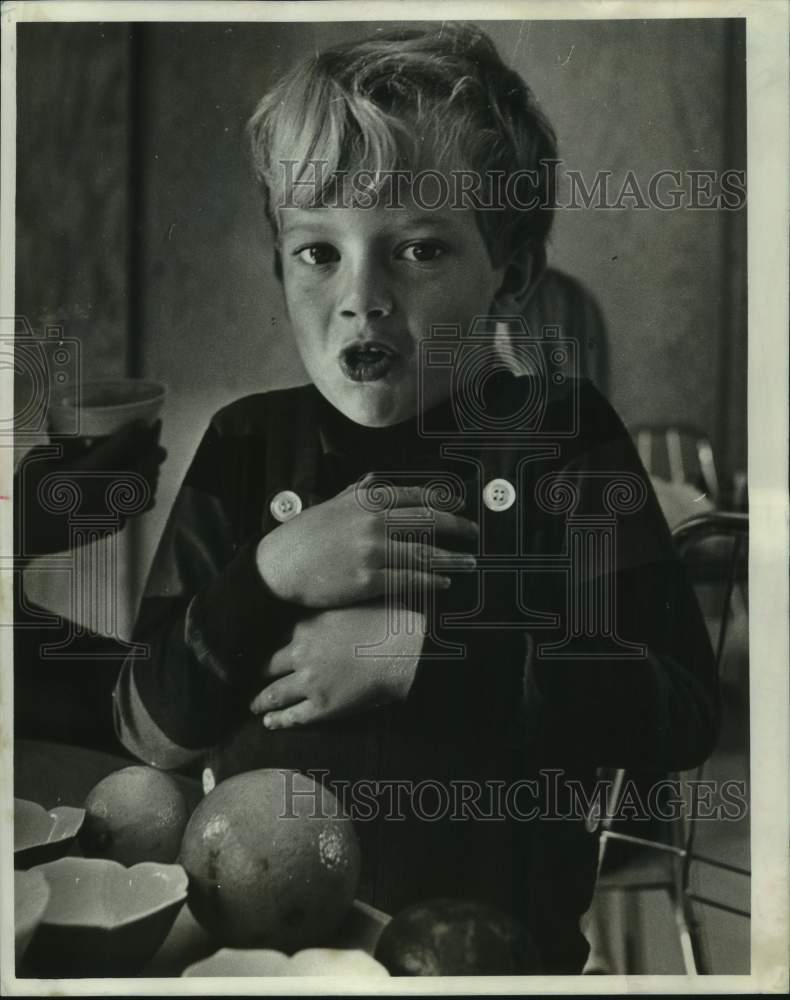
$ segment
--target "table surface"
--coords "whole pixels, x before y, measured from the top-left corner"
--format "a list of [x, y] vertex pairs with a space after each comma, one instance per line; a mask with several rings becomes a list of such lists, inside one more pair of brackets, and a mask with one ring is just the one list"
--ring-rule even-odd
[[[89, 792], [102, 779], [114, 771], [139, 763], [133, 759], [95, 750], [64, 744], [34, 740], [16, 740], [14, 744], [14, 796], [37, 802], [48, 810], [60, 804], [82, 808]], [[196, 804], [202, 796], [202, 790], [198, 781], [178, 775], [173, 775], [187, 795], [191, 804]]]
[[[28, 740], [17, 740], [14, 745], [14, 796], [38, 803], [48, 809], [58, 805], [66, 805], [82, 808], [88, 794], [95, 784], [109, 774], [134, 762], [126, 758], [107, 753], [68, 745]], [[141, 976], [156, 977], [179, 976], [187, 966], [214, 953], [220, 946], [195, 920], [185, 904], [180, 911], [169, 934], [156, 954], [141, 972]], [[358, 948], [372, 954], [379, 936], [389, 918], [380, 911], [360, 901], [356, 901], [342, 927], [331, 943], [334, 948]], [[175, 775], [194, 807], [202, 796], [202, 789], [197, 781]]]

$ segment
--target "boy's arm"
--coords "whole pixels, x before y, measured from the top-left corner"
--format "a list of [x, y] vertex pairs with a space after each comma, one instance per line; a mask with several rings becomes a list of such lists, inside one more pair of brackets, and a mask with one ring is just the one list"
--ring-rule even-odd
[[149, 575], [133, 639], [147, 646], [147, 654], [130, 656], [122, 668], [114, 696], [115, 727], [122, 743], [137, 756], [159, 767], [183, 767], [197, 760], [247, 712], [257, 670], [278, 644], [290, 622], [290, 608], [267, 591], [254, 561], [259, 535], [238, 543], [232, 508], [226, 497], [231, 495], [245, 461], [235, 441], [223, 436], [214, 420], [204, 436], [175, 501]]

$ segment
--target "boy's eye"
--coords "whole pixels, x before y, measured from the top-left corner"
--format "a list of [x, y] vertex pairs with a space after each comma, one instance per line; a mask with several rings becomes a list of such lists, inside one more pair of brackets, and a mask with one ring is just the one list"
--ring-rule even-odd
[[326, 244], [314, 244], [297, 250], [294, 255], [301, 261], [309, 265], [317, 266], [339, 260], [339, 255], [336, 249], [330, 245]]
[[406, 260], [423, 263], [431, 262], [437, 259], [445, 252], [445, 248], [438, 243], [431, 241], [419, 241], [408, 245], [400, 252], [399, 256]]

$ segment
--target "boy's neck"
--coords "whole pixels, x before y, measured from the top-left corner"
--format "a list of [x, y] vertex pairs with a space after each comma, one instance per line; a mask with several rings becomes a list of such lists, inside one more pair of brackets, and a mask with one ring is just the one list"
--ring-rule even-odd
[[[319, 425], [324, 451], [345, 456], [357, 455], [380, 461], [386, 457], [388, 460], [405, 459], [411, 454], [438, 451], [434, 438], [424, 436], [420, 430], [422, 422], [416, 416], [395, 425], [383, 427], [369, 427], [352, 421], [321, 396], [319, 407]], [[445, 417], [451, 415], [451, 402], [447, 400], [423, 414], [423, 420], [431, 420], [431, 426], [436, 419], [446, 422]]]
[[[408, 462], [409, 457], [438, 454], [440, 445], [458, 434], [458, 408], [462, 400], [452, 396], [420, 414], [398, 424], [385, 427], [370, 427], [354, 422], [343, 414], [319, 393], [318, 423], [324, 451], [344, 456], [357, 455], [366, 459]], [[487, 380], [486, 395], [490, 394], [489, 401], [494, 405], [501, 391], [502, 381], [513, 379], [512, 374], [501, 368], [502, 377]]]

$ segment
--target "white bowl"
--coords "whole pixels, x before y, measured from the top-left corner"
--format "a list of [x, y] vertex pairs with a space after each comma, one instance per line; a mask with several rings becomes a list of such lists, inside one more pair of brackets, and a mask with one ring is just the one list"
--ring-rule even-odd
[[14, 868], [25, 869], [57, 859], [67, 853], [82, 825], [85, 814], [84, 810], [67, 806], [60, 806], [48, 811], [35, 802], [14, 798]]
[[166, 394], [166, 387], [159, 382], [128, 378], [121, 378], [85, 382], [78, 388], [51, 404], [49, 413], [50, 427], [55, 434], [75, 434], [88, 438], [109, 436], [129, 423], [139, 420], [149, 425], [156, 420], [161, 410]]
[[50, 889], [45, 877], [41, 872], [14, 871], [15, 956], [17, 963], [22, 958], [45, 912], [50, 896]]
[[30, 973], [39, 977], [56, 978], [135, 975], [153, 955], [169, 932], [187, 893], [187, 874], [181, 866], [144, 862], [128, 868], [109, 860], [68, 857], [33, 869], [45, 876], [51, 891], [49, 905], [24, 961]]
[[365, 951], [323, 948], [306, 949], [289, 956], [281, 952], [267, 949], [244, 949], [222, 948], [211, 956], [187, 967], [182, 975], [186, 977], [265, 977], [278, 976], [364, 978], [389, 978], [389, 972]]
[[211, 955], [188, 966], [181, 975], [189, 977], [292, 976], [389, 977], [389, 972], [371, 956], [380, 936], [390, 919], [387, 914], [359, 900], [355, 900], [341, 927], [333, 936], [331, 948], [311, 948], [302, 950], [290, 956], [282, 952], [270, 949], [247, 949], [223, 948]]

